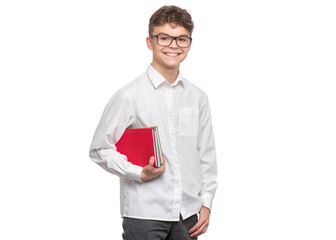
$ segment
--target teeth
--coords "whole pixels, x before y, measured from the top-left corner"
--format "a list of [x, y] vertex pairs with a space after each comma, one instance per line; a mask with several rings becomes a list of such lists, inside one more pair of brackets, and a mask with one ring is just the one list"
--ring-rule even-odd
[[171, 56], [178, 56], [178, 53], [165, 53], [166, 55]]

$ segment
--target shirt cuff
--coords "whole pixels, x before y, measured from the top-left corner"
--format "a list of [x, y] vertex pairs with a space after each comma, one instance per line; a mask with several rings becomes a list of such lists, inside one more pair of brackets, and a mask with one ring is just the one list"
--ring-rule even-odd
[[129, 164], [127, 171], [127, 175], [129, 179], [135, 180], [142, 183], [141, 178], [141, 172], [142, 174], [143, 167], [138, 166], [133, 164]]
[[203, 195], [202, 197], [203, 201], [203, 205], [209, 209], [211, 212], [212, 208], [213, 196], [211, 195]]

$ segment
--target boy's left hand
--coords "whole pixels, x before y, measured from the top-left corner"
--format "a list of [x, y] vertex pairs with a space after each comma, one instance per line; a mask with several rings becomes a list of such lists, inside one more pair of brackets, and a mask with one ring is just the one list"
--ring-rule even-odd
[[210, 211], [207, 207], [203, 206], [202, 207], [199, 213], [199, 220], [195, 226], [189, 230], [190, 236], [191, 237], [195, 237], [200, 235], [206, 232], [209, 224], [210, 212]]

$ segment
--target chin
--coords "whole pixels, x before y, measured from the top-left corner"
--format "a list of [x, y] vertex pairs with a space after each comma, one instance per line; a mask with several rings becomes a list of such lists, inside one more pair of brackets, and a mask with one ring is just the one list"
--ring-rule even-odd
[[167, 62], [165, 64], [166, 66], [170, 68], [175, 68], [180, 66], [180, 65], [183, 61], [184, 60], [179, 60], [181, 61]]

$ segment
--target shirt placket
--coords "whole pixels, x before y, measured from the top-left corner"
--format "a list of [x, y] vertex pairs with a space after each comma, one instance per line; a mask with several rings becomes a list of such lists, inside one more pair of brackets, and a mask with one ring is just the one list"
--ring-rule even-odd
[[171, 144], [171, 148], [172, 156], [170, 163], [174, 170], [174, 200], [173, 213], [174, 217], [178, 218], [181, 211], [181, 197], [182, 193], [181, 184], [181, 177], [180, 168], [178, 160], [177, 149], [177, 136], [176, 117], [176, 113], [174, 107], [174, 102], [173, 95], [174, 87], [168, 85], [166, 89], [166, 98], [168, 113], [168, 122], [169, 136]]

